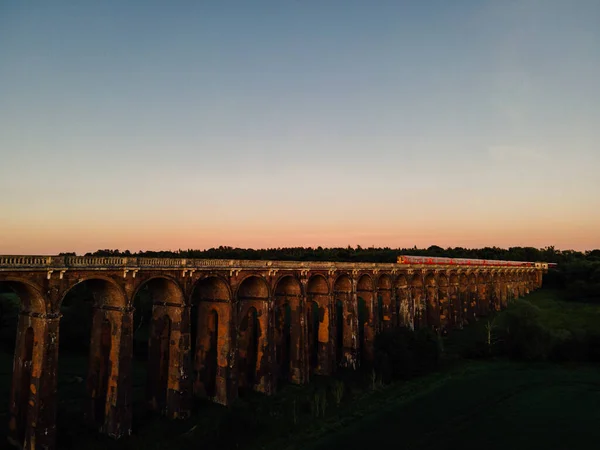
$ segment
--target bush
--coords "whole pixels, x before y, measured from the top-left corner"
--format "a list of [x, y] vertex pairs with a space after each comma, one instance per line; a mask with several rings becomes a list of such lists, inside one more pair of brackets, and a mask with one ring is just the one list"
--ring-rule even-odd
[[540, 310], [536, 307], [527, 303], [515, 303], [513, 308], [509, 308], [505, 313], [502, 319], [503, 326], [501, 328], [502, 341], [504, 342], [503, 349], [510, 358], [521, 360], [543, 360], [548, 357], [552, 349], [552, 336], [549, 331], [544, 328], [540, 321]]
[[387, 329], [376, 336], [374, 344], [375, 348], [375, 368], [380, 374], [384, 382], [388, 383], [394, 379], [403, 378], [408, 378], [414, 371], [414, 365], [413, 354], [415, 343], [415, 337], [414, 332], [407, 328], [402, 327]]
[[438, 368], [441, 350], [440, 346], [441, 344], [439, 336], [432, 330], [428, 328], [422, 328], [416, 331], [415, 350], [416, 356], [415, 360], [417, 373], [426, 373], [434, 370]]
[[405, 327], [396, 327], [384, 331], [375, 338], [375, 367], [383, 382], [388, 383], [395, 379], [404, 379], [436, 369], [438, 365], [440, 352], [439, 345], [439, 339], [436, 333], [426, 327], [415, 332]]
[[586, 361], [588, 358], [588, 350], [585, 336], [575, 336], [570, 333], [563, 338], [555, 338], [549, 357], [553, 361], [561, 362], [574, 361]]
[[588, 361], [596, 362], [600, 362], [600, 334], [591, 334], [586, 336], [587, 358]]
[[550, 360], [561, 362], [600, 362], [600, 335], [596, 334], [585, 334], [573, 335], [569, 332], [569, 336], [563, 339], [555, 337], [550, 355]]
[[577, 280], [568, 284], [565, 291], [565, 296], [567, 300], [594, 303], [600, 302], [600, 282], [596, 282]]

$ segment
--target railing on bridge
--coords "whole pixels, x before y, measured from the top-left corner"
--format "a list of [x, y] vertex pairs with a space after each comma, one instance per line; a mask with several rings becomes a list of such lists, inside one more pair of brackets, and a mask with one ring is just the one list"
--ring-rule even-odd
[[52, 264], [54, 257], [50, 256], [0, 256], [0, 266], [48, 266]]
[[[187, 268], [196, 269], [222, 268], [249, 269], [279, 269], [346, 270], [360, 270], [377, 269], [386, 270], [406, 268], [406, 264], [388, 263], [301, 261], [244, 260], [213, 259], [169, 258], [145, 257], [125, 257], [115, 256], [111, 257], [91, 256], [23, 256], [0, 255], [0, 269], [87, 269], [134, 268], [183, 269]], [[413, 264], [417, 266], [422, 264]]]

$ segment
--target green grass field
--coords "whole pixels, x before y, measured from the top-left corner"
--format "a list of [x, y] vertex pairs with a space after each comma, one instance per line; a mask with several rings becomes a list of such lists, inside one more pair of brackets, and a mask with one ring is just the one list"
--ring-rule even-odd
[[527, 303], [539, 309], [542, 322], [545, 327], [555, 330], [567, 330], [576, 333], [600, 333], [600, 305], [596, 304], [575, 302], [569, 302], [561, 300], [561, 295], [560, 291], [550, 290], [539, 290], [518, 301], [518, 302]]
[[600, 370], [596, 367], [567, 368], [548, 364], [524, 364], [501, 361], [475, 362], [450, 372], [417, 395], [406, 398], [401, 390], [390, 392], [389, 398], [380, 408], [337, 432], [326, 435], [311, 445], [289, 445], [290, 449], [310, 448], [315, 450], [336, 448], [353, 449], [364, 449], [375, 445], [380, 448], [425, 449], [526, 449], [538, 448], [551, 449], [581, 449], [594, 448], [600, 438], [600, 430], [597, 425], [600, 420]]

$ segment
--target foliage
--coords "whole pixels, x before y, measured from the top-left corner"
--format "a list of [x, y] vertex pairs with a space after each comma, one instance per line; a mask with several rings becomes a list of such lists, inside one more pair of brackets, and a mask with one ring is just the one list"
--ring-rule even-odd
[[538, 308], [526, 302], [515, 302], [511, 308], [507, 309], [502, 318], [502, 324], [501, 328], [504, 342], [504, 350], [509, 357], [514, 359], [535, 360], [542, 360], [546, 359], [550, 352], [552, 347], [552, 336], [544, 326], [540, 323], [540, 312]]
[[338, 380], [335, 380], [332, 385], [332, 391], [334, 398], [336, 406], [340, 405], [344, 395], [345, 390], [345, 386], [343, 382]]
[[534, 293], [525, 298], [512, 302], [507, 309], [485, 320], [478, 321], [462, 330], [453, 332], [445, 340], [448, 349], [464, 358], [508, 357], [516, 360], [591, 361], [600, 361], [600, 307], [594, 304], [575, 302], [564, 299], [565, 291], [542, 290]]
[[434, 370], [438, 367], [440, 355], [439, 340], [438, 335], [426, 327], [415, 331], [405, 327], [396, 327], [385, 330], [375, 337], [375, 369], [380, 374], [382, 381], [388, 383], [396, 379], [405, 379]]
[[435, 245], [425, 248], [406, 248], [374, 247], [364, 248], [360, 246], [334, 247], [335, 248], [292, 247], [257, 249], [237, 248], [225, 246], [203, 250], [153, 251], [142, 251], [134, 252], [105, 249], [86, 254], [86, 256], [137, 256], [160, 257], [203, 258], [246, 259], [338, 261], [395, 262], [398, 254], [409, 254], [421, 256], [444, 256], [456, 258], [475, 258], [495, 260], [538, 261], [557, 263], [561, 266], [575, 261], [600, 262], [600, 250], [581, 252], [570, 250], [557, 250], [552, 246], [541, 249], [530, 247], [511, 247], [507, 249], [496, 247], [486, 247], [478, 249], [470, 249], [459, 247], [450, 247], [445, 249]]
[[10, 291], [0, 292], [0, 346], [7, 351], [12, 351], [15, 345], [17, 328], [17, 319], [20, 309], [20, 301], [17, 295]]
[[203, 258], [241, 259], [260, 260], [264, 259], [275, 260], [350, 261], [383, 262], [395, 262], [398, 254], [409, 254], [421, 256], [444, 256], [456, 258], [475, 258], [495, 260], [540, 261], [558, 263], [559, 267], [575, 261], [600, 262], [600, 250], [581, 252], [570, 250], [557, 250], [552, 246], [541, 249], [530, 247], [511, 247], [507, 249], [496, 247], [486, 247], [478, 249], [470, 249], [459, 247], [450, 247], [445, 249], [435, 245], [425, 248], [406, 248], [374, 247], [364, 248], [360, 246], [353, 246], [328, 248], [318, 247], [292, 247], [257, 249], [237, 248], [225, 246], [203, 250], [192, 249], [173, 251], [140, 251], [136, 252], [105, 249], [85, 254], [96, 256], [136, 256], [159, 257]]

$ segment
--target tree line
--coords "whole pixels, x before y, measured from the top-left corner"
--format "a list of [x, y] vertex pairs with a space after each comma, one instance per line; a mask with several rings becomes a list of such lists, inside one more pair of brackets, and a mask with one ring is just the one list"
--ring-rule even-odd
[[[170, 251], [145, 251], [141, 250], [137, 252], [103, 249], [86, 253], [85, 256], [125, 256], [158, 257], [224, 259], [271, 260], [373, 262], [390, 263], [396, 261], [398, 255], [405, 254], [420, 256], [441, 256], [455, 258], [468, 258], [494, 260], [534, 261], [541, 261], [562, 264], [578, 261], [600, 262], [600, 249], [582, 252], [573, 250], [559, 250], [551, 246], [539, 249], [532, 247], [511, 247], [507, 249], [498, 247], [471, 248], [455, 247], [443, 248], [435, 244], [427, 248], [416, 248], [365, 247], [357, 246], [322, 248], [324, 247], [284, 247], [256, 249], [223, 246], [202, 250], [194, 249]], [[75, 253], [64, 253], [60, 255], [75, 255]]]

